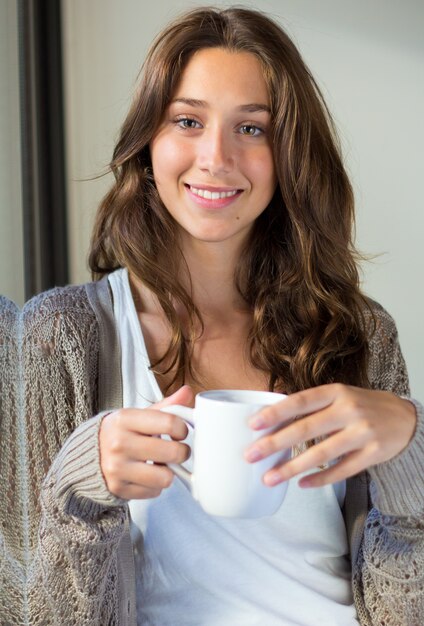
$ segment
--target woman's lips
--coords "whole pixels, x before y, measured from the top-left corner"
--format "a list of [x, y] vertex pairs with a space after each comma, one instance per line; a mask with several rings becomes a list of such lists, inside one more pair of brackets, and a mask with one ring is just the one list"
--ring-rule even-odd
[[189, 197], [202, 207], [211, 208], [222, 208], [227, 206], [236, 200], [241, 194], [244, 191], [236, 188], [200, 186], [185, 184], [185, 187], [189, 195]]

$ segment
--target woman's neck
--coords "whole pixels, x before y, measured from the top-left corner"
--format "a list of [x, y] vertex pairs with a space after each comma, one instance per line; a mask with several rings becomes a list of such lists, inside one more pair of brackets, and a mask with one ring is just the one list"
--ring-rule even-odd
[[[213, 243], [196, 242], [189, 246], [184, 246], [184, 257], [185, 261], [180, 270], [179, 281], [191, 296], [205, 323], [221, 322], [235, 314], [244, 314], [248, 312], [247, 306], [236, 287], [234, 279], [235, 270], [239, 259], [239, 252], [225, 242]], [[130, 280], [136, 306], [145, 313], [157, 315], [161, 308], [156, 297], [145, 284], [132, 274]], [[185, 310], [181, 310], [181, 317], [185, 317]]]
[[[184, 331], [193, 332], [197, 336], [190, 359], [197, 377], [191, 378], [187, 371], [185, 381], [190, 384], [195, 392], [208, 388], [226, 388], [268, 389], [267, 375], [252, 366], [248, 353], [248, 339], [254, 317], [234, 285], [234, 272], [240, 256], [230, 252], [229, 247], [211, 245], [195, 249], [184, 249], [186, 270], [181, 272], [179, 279], [182, 285], [187, 289], [200, 313], [203, 323], [202, 328], [197, 328], [197, 320], [192, 320], [196, 327], [191, 329], [186, 309], [177, 303], [176, 310]], [[130, 275], [133, 294], [138, 310], [138, 314], [151, 361], [155, 362], [167, 351], [171, 340], [172, 330], [155, 294], [140, 280]], [[167, 389], [173, 378], [174, 371], [158, 376], [163, 389]], [[164, 363], [165, 370], [169, 363]]]
[[222, 314], [247, 310], [246, 305], [236, 287], [234, 277], [236, 269], [240, 256], [240, 248], [235, 249], [229, 242], [209, 243], [194, 241], [184, 247], [184, 256], [189, 274], [182, 272], [180, 279], [183, 285], [192, 295], [193, 300], [202, 315], [208, 317], [222, 316]]

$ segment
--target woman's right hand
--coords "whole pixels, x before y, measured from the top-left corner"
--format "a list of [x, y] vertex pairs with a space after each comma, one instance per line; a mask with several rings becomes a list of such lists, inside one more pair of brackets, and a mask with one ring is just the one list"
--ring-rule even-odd
[[[109, 414], [103, 418], [99, 433], [100, 465], [108, 489], [113, 495], [125, 499], [144, 499], [156, 497], [166, 488], [171, 485], [174, 475], [171, 469], [163, 464], [170, 463], [183, 463], [190, 455], [190, 447], [181, 442], [187, 435], [187, 426], [181, 418], [158, 410], [173, 404], [193, 406], [194, 395], [190, 387], [184, 386], [172, 395], [146, 409], [120, 409]], [[168, 434], [173, 441], [162, 439], [158, 436]], [[145, 463], [149, 460], [154, 463]]]

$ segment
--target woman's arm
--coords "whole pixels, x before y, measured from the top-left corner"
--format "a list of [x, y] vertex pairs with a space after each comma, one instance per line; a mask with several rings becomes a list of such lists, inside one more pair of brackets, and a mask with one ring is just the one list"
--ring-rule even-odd
[[124, 535], [127, 522], [127, 507], [108, 493], [101, 475], [98, 460], [98, 431], [102, 416], [89, 419], [98, 412], [97, 400], [98, 394], [99, 328], [83, 287], [71, 287], [50, 292], [32, 300], [25, 306], [23, 322], [24, 427], [26, 436], [25, 455], [24, 498], [27, 503], [26, 518], [28, 561], [27, 583], [28, 603], [27, 623], [97, 626], [122, 623], [118, 603], [117, 548]]
[[[283, 427], [274, 434], [261, 439], [254, 446], [262, 457], [281, 449], [317, 438], [316, 444], [263, 478], [269, 484], [294, 477], [300, 473], [323, 465], [326, 469], [300, 480], [300, 486], [315, 487], [345, 479], [368, 469], [372, 506], [367, 519], [358, 558], [353, 567], [355, 600], [363, 624], [412, 625], [424, 623], [424, 433], [423, 410], [420, 404], [401, 397], [409, 393], [406, 369], [399, 345], [395, 325], [386, 312], [376, 305], [375, 311], [377, 327], [370, 343], [371, 355], [370, 365], [371, 391], [342, 385], [327, 385], [300, 392], [263, 411], [253, 420], [252, 427], [261, 428], [276, 425]], [[295, 416], [305, 416], [300, 420], [290, 423]]]
[[[365, 526], [363, 540], [354, 574], [354, 588], [356, 592], [358, 606], [362, 608], [373, 626], [384, 623], [390, 626], [400, 625], [411, 626], [424, 623], [424, 409], [421, 403], [411, 399], [415, 409], [417, 419], [414, 434], [408, 446], [398, 455], [387, 462], [369, 468], [371, 500], [372, 504]], [[370, 365], [371, 378], [374, 388], [386, 389], [400, 396], [409, 397], [409, 386], [405, 363], [402, 355], [394, 322], [384, 309], [378, 306], [378, 328], [371, 343], [372, 357]]]
[[[29, 532], [31, 546], [28, 578], [30, 622], [93, 626], [135, 624], [135, 576], [132, 549], [130, 541], [127, 498], [153, 498], [172, 482], [173, 474], [165, 463], [181, 463], [188, 457], [189, 448], [176, 440], [185, 438], [187, 430], [182, 419], [156, 410], [168, 404], [193, 402], [192, 391], [186, 386], [156, 405], [143, 410], [123, 409], [106, 411], [90, 418], [97, 409], [98, 364], [99, 360], [98, 326], [84, 295], [80, 293], [77, 303], [71, 301], [72, 290], [68, 289], [43, 300], [26, 313], [26, 409], [29, 447], [28, 477], [33, 484]], [[169, 434], [176, 441], [164, 441], [159, 434]], [[37, 456], [31, 452], [32, 445], [37, 448]], [[147, 464], [145, 459], [154, 460], [157, 464]]]
[[[119, 574], [118, 547], [128, 533], [128, 509], [126, 502], [114, 497], [108, 492], [99, 468], [98, 433], [103, 414], [100, 414], [78, 427], [63, 446], [43, 483], [40, 495], [40, 524], [37, 543], [33, 552], [28, 577], [30, 623], [36, 618], [42, 623], [90, 626], [100, 626], [104, 624], [130, 624], [135, 622], [120, 620], [120, 614], [123, 606], [131, 596], [132, 588], [120, 591], [118, 583]], [[129, 562], [126, 567], [131, 570], [133, 562]]]

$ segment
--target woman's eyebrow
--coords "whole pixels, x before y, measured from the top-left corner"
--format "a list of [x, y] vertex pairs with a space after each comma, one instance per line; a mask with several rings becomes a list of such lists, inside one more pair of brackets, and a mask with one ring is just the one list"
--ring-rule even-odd
[[[259, 112], [263, 111], [271, 114], [271, 110], [268, 105], [260, 103], [248, 103], [250, 104], [241, 105], [235, 108], [238, 110], [249, 112]], [[209, 104], [205, 101], [191, 98], [182, 97], [173, 99], [170, 104], [179, 103], [194, 107], [207, 108]]]
[[271, 113], [271, 109], [268, 105], [264, 104], [256, 103], [252, 103], [250, 104], [242, 105], [236, 108], [241, 111], [252, 112], [266, 112], [270, 114]]

